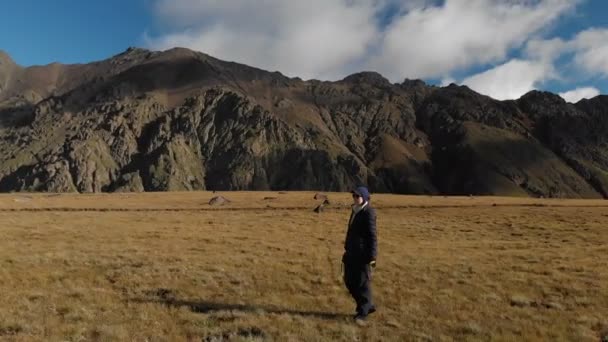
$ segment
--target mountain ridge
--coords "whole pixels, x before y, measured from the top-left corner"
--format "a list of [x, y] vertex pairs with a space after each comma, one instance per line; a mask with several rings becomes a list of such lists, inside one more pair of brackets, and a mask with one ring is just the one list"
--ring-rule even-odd
[[572, 104], [549, 92], [532, 91], [516, 100], [498, 101], [455, 83], [446, 87], [431, 86], [418, 79], [392, 83], [376, 72], [359, 72], [334, 82], [302, 79], [222, 60], [183, 48], [157, 52], [131, 47], [120, 54], [98, 62], [70, 65], [52, 64], [40, 67], [10, 68], [0, 98], [0, 191], [71, 191], [88, 192], [113, 191], [232, 190], [345, 190], [359, 183], [369, 184], [373, 191], [422, 194], [465, 194], [549, 197], [608, 197], [608, 96], [602, 96]]

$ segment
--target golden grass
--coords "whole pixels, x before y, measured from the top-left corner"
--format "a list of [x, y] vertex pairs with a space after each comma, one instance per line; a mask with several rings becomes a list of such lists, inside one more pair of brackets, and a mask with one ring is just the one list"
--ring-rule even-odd
[[242, 341], [319, 341], [323, 340], [400, 341], [494, 340], [499, 341], [598, 341], [608, 328], [608, 203], [604, 201], [541, 200], [502, 198], [456, 198], [377, 195], [373, 199], [378, 211], [379, 237], [379, 265], [374, 275], [374, 290], [379, 309], [366, 328], [354, 325], [349, 318], [355, 308], [339, 280], [340, 260], [350, 198], [348, 194], [329, 194], [333, 205], [321, 214], [313, 214], [312, 193], [224, 193], [234, 202], [224, 207], [208, 207], [211, 192], [185, 193], [88, 195], [1, 194], [0, 200], [0, 340], [21, 341]]

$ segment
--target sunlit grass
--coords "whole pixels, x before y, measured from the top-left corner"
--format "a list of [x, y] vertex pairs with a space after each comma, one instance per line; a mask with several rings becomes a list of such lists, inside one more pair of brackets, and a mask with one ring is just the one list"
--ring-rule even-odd
[[224, 193], [233, 203], [223, 207], [209, 207], [210, 193], [171, 193], [163, 194], [67, 195], [58, 196], [13, 194], [0, 196], [0, 339], [20, 341], [133, 340], [137, 341], [212, 340], [343, 340], [384, 341], [423, 340], [560, 340], [597, 341], [608, 327], [608, 209], [604, 201], [529, 200], [525, 199], [416, 197], [374, 195], [379, 227], [379, 265], [374, 276], [374, 288], [379, 310], [364, 329], [349, 321], [355, 307], [340, 282], [340, 259], [350, 200], [348, 194], [330, 194], [331, 206], [322, 214], [313, 214], [313, 193]]

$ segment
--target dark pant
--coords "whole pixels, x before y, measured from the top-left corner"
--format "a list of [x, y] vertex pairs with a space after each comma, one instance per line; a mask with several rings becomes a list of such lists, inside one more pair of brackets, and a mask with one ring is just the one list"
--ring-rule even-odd
[[344, 281], [347, 288], [357, 305], [356, 310], [357, 314], [363, 315], [367, 315], [374, 306], [372, 298], [371, 283], [371, 267], [367, 264], [346, 261], [344, 265]]

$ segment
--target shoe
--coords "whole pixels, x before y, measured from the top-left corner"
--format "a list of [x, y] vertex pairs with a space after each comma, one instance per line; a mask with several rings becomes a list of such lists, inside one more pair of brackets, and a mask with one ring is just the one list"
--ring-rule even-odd
[[[365, 317], [376, 312], [377, 311], [375, 306], [373, 307], [371, 307], [368, 311], [367, 315], [364, 316]], [[355, 316], [353, 317], [363, 316], [360, 312], [361, 311], [356, 311]]]
[[358, 311], [356, 312], [354, 317], [352, 318], [356, 319], [359, 318], [366, 319], [367, 317], [377, 311], [375, 306], [372, 306], [367, 313], [367, 315], [364, 315]]
[[360, 326], [366, 326], [367, 324], [367, 316], [361, 314], [357, 314], [354, 318], [355, 323]]

